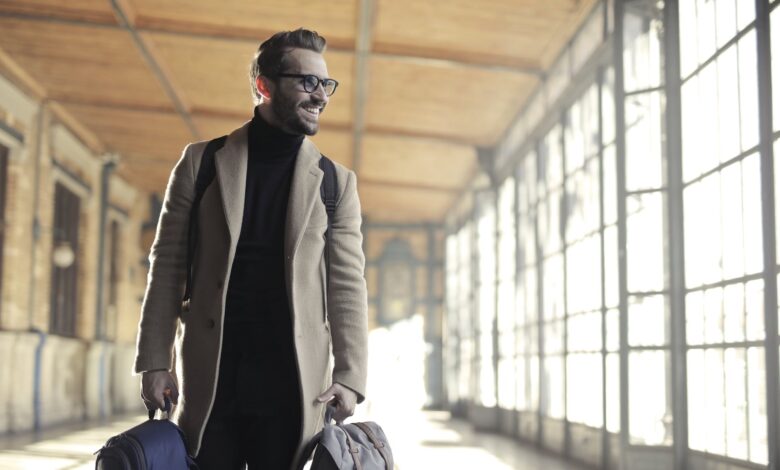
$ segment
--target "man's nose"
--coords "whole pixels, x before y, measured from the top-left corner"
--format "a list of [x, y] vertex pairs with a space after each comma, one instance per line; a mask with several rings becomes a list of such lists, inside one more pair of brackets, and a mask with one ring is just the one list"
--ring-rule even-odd
[[325, 92], [324, 87], [322, 83], [318, 83], [317, 87], [316, 88], [312, 93], [312, 94], [317, 101], [322, 103], [326, 105], [329, 99], [326, 93]]

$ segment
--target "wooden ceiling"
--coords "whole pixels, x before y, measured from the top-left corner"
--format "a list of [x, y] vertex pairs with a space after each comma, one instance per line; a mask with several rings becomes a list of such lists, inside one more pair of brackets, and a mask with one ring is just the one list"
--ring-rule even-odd
[[251, 117], [252, 105], [247, 70], [257, 45], [275, 31], [307, 27], [327, 37], [329, 48], [325, 55], [330, 74], [341, 83], [322, 118], [321, 131], [313, 139], [323, 153], [357, 171], [364, 214], [373, 221], [416, 222], [441, 220], [475, 172], [477, 148], [494, 146], [560, 51], [593, 6], [596, 0], [332, 0], [324, 2], [301, 0], [0, 0], [0, 69], [24, 86], [49, 99], [84, 134], [84, 139], [123, 156], [119, 172], [141, 190], [161, 193], [183, 147], [189, 142], [225, 134]]

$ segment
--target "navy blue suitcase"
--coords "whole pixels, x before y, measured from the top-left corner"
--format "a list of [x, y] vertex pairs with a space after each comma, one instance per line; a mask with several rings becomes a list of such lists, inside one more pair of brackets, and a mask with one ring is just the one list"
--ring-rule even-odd
[[[96, 470], [184, 470], [197, 469], [197, 465], [188, 454], [184, 434], [176, 425], [167, 419], [154, 420], [155, 410], [149, 410], [149, 420], [118, 435], [111, 437], [101, 449], [96, 452]], [[170, 411], [170, 403], [166, 401], [166, 410]]]

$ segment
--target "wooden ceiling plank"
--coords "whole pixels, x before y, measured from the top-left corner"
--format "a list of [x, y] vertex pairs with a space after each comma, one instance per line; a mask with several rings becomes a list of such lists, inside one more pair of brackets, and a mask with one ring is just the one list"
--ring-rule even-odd
[[104, 0], [70, 0], [66, 1], [58, 0], [5, 0], [0, 3], [0, 15], [4, 17], [15, 17], [19, 18], [30, 17], [46, 18], [50, 21], [70, 21], [74, 23], [89, 24], [93, 25], [100, 24], [116, 27], [116, 22], [113, 12]]
[[109, 0], [119, 23], [122, 28], [129, 32], [138, 50], [162, 86], [166, 93], [173, 103], [175, 108], [196, 140], [202, 140], [201, 134], [194, 122], [190, 114], [188, 105], [181, 93], [174, 83], [173, 78], [167, 70], [155, 51], [151, 43], [143, 38], [135, 29], [130, 19], [123, 9], [123, 0]]

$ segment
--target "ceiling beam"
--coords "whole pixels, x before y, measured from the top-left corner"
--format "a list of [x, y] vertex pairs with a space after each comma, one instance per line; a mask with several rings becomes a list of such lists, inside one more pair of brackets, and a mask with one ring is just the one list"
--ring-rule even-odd
[[163, 63], [149, 41], [145, 40], [143, 36], [134, 28], [133, 21], [134, 16], [129, 16], [124, 7], [125, 2], [121, 0], [108, 0], [113, 10], [121, 28], [125, 29], [131, 36], [139, 52], [146, 62], [158, 80], [179, 114], [192, 134], [195, 140], [202, 140], [201, 134], [195, 124], [189, 111], [190, 108], [183, 97], [179, 87], [175, 86], [173, 81], [172, 74], [165, 68]]
[[360, 0], [358, 8], [359, 15], [355, 45], [355, 55], [354, 66], [355, 70], [354, 81], [353, 118], [353, 138], [352, 147], [353, 163], [352, 168], [355, 173], [359, 175], [362, 153], [362, 142], [365, 125], [365, 116], [368, 90], [369, 58], [370, 49], [376, 10], [376, 0]]
[[[369, 53], [371, 57], [418, 63], [424, 65], [443, 65], [501, 72], [522, 73], [542, 78], [546, 72], [540, 67], [525, 65], [509, 65], [504, 63], [488, 60], [471, 60], [460, 57], [444, 57], [448, 51], [441, 51], [439, 55], [434, 56], [423, 51], [406, 50], [399, 46], [396, 52], [380, 51], [374, 50]], [[148, 26], [133, 26], [134, 30], [140, 33], [159, 33], [190, 38], [209, 39], [256, 43], [258, 37], [269, 36], [274, 32], [252, 31], [252, 35], [237, 33], [235, 29], [226, 28], [219, 31], [208, 32], [204, 31], [193, 32], [180, 28], [162, 27], [155, 25]], [[6, 18], [88, 27], [98, 27], [114, 29], [120, 28], [116, 24], [100, 23], [74, 18], [59, 17], [43, 13], [7, 13], [3, 12], [1, 17]], [[347, 45], [335, 44], [328, 44], [328, 51], [356, 53], [355, 47]]]

